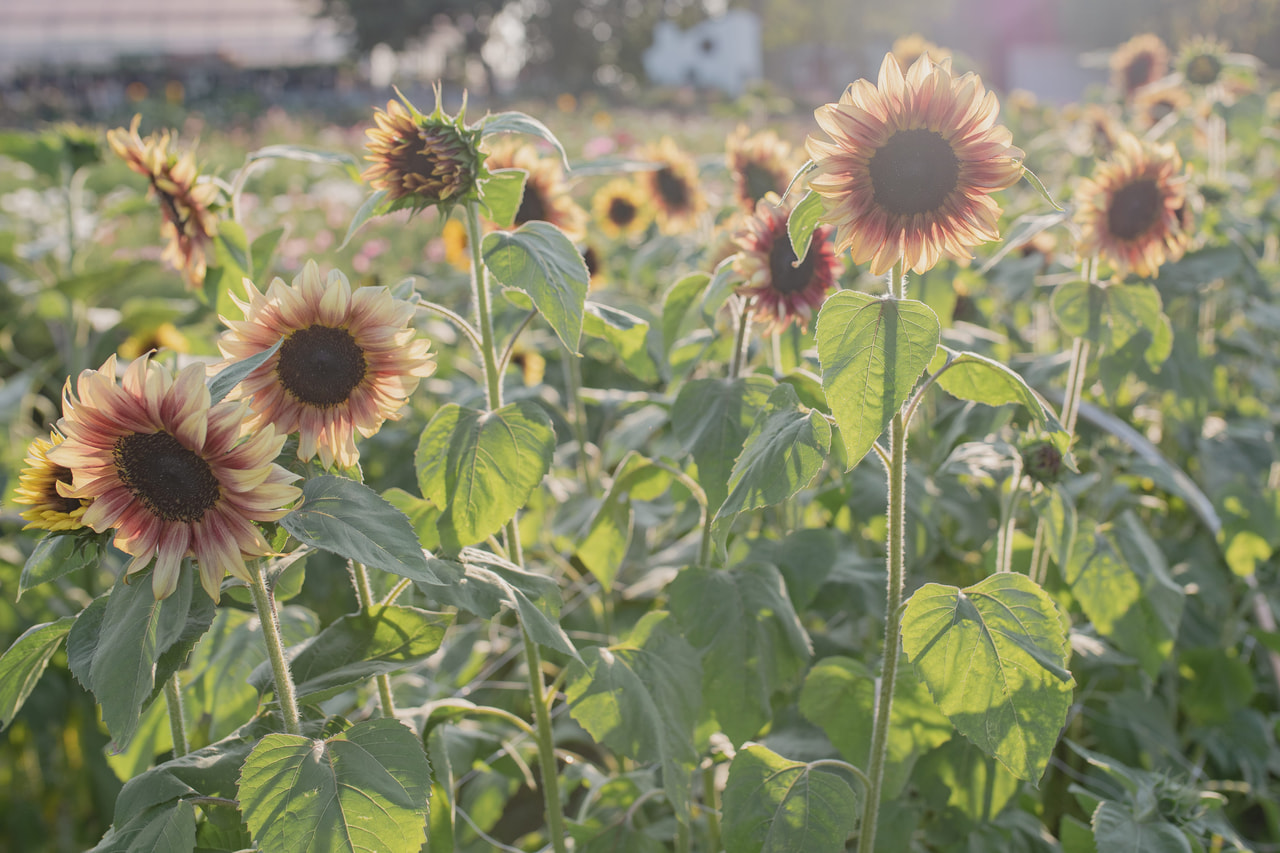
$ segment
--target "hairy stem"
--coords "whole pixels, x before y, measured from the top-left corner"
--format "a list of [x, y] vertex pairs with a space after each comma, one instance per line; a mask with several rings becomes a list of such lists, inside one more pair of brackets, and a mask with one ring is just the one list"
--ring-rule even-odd
[[278, 611], [272, 594], [264, 581], [260, 561], [250, 559], [247, 563], [250, 576], [250, 586], [272, 669], [276, 694], [280, 703], [286, 733], [301, 735], [301, 720], [298, 708], [295, 687], [290, 671], [280, 631]]
[[[375, 604], [367, 568], [360, 562], [352, 561], [351, 565], [354, 578], [357, 597], [361, 611], [367, 611]], [[375, 676], [375, 680], [379, 695], [381, 711], [383, 717], [394, 719], [396, 715], [393, 696], [390, 684], [390, 676], [384, 672]]]
[[547, 698], [542, 675], [542, 663], [537, 645], [522, 624], [521, 629], [531, 701], [534, 713], [535, 733], [539, 755], [539, 768], [551, 843], [556, 853], [566, 853], [565, 834], [553, 735]]

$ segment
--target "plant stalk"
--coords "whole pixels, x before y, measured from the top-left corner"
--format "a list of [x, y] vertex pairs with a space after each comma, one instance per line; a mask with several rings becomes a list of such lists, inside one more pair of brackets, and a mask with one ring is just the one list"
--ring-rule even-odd
[[[375, 604], [368, 571], [364, 564], [353, 560], [351, 564], [360, 611], [367, 611]], [[381, 711], [383, 717], [394, 719], [396, 715], [394, 701], [390, 683], [390, 676], [384, 672], [374, 676], [379, 695]]]
[[180, 757], [186, 755], [190, 750], [186, 731], [179, 673], [175, 673], [165, 684], [164, 691], [166, 700], [174, 757]]
[[729, 379], [735, 379], [740, 376], [745, 364], [752, 318], [752, 298], [742, 299], [742, 305], [729, 372]]
[[711, 853], [719, 853], [722, 847], [719, 817], [719, 807], [715, 781], [715, 763], [711, 762], [703, 769], [703, 790], [704, 808], [707, 819], [708, 849]]
[[471, 203], [466, 206], [466, 219], [469, 247], [471, 251], [471, 279], [476, 310], [478, 331], [482, 340], [481, 353], [485, 370], [489, 406], [492, 411], [502, 407], [502, 394], [501, 377], [497, 364], [495, 341], [491, 314], [488, 272], [483, 263], [481, 244], [482, 237], [477, 204]]
[[550, 840], [555, 853], [566, 853], [565, 832], [558, 780], [558, 774], [553, 735], [547, 698], [542, 677], [542, 664], [538, 646], [521, 623], [521, 635], [524, 649], [531, 701], [535, 720], [535, 738], [538, 746], [540, 779], [543, 791]]
[[290, 734], [301, 735], [301, 721], [297, 702], [295, 686], [291, 675], [280, 631], [278, 613], [272, 593], [266, 586], [259, 561], [250, 560], [246, 562], [250, 576], [250, 587], [263, 632], [264, 639], [273, 673], [276, 693], [280, 704], [286, 732]]

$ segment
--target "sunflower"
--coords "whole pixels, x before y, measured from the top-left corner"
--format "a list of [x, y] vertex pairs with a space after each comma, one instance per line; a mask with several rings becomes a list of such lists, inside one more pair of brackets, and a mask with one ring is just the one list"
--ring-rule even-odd
[[734, 183], [735, 195], [740, 205], [748, 212], [754, 211], [757, 202], [770, 192], [780, 195], [786, 191], [799, 165], [792, 153], [791, 147], [770, 129], [752, 135], [745, 125], [740, 125], [726, 140], [726, 161]]
[[107, 132], [107, 140], [114, 152], [126, 161], [130, 169], [146, 177], [149, 183], [149, 194], [159, 200], [163, 218], [161, 234], [169, 240], [162, 254], [162, 260], [181, 272], [189, 289], [197, 289], [203, 284], [207, 270], [207, 258], [218, 230], [217, 218], [212, 208], [219, 195], [218, 186], [211, 182], [200, 183], [193, 153], [189, 152], [179, 155], [168, 150], [172, 139], [169, 133], [152, 134], [143, 140], [138, 132], [141, 116], [136, 114], [129, 129], [119, 128]]
[[435, 205], [449, 205], [463, 198], [474, 196], [482, 160], [475, 146], [480, 132], [466, 129], [460, 115], [454, 119], [444, 115], [437, 91], [437, 107], [431, 115], [424, 115], [408, 102], [389, 101], [385, 112], [375, 109], [374, 119], [376, 126], [366, 131], [368, 155], [364, 158], [374, 163], [360, 175], [373, 189], [386, 191], [391, 207], [402, 206], [418, 210]]
[[1169, 72], [1170, 54], [1167, 46], [1157, 35], [1146, 33], [1135, 36], [1117, 48], [1111, 55], [1109, 64], [1113, 83], [1126, 100], [1131, 99], [1138, 90], [1166, 76]]
[[263, 294], [246, 278], [247, 303], [232, 297], [245, 316], [243, 321], [222, 320], [229, 327], [217, 344], [226, 361], [218, 369], [262, 352], [283, 338], [281, 348], [245, 378], [236, 392], [251, 401], [254, 414], [250, 419], [251, 429], [272, 423], [280, 433], [300, 433], [298, 458], [306, 462], [318, 454], [323, 466], [352, 467], [359, 461], [353, 431], [367, 438], [375, 434], [387, 419], [397, 419], [404, 401], [435, 368], [427, 340], [418, 338], [409, 323], [415, 310], [411, 303], [393, 298], [385, 287], [360, 287], [353, 292], [346, 278], [335, 269], [323, 283], [317, 265], [310, 260], [290, 286], [277, 277]]
[[734, 261], [734, 268], [746, 281], [737, 290], [738, 294], [752, 299], [754, 320], [765, 325], [765, 333], [781, 332], [792, 322], [807, 330], [809, 321], [820, 306], [840, 273], [841, 265], [830, 243], [831, 228], [824, 226], [815, 229], [810, 247], [803, 261], [798, 261], [788, 233], [787, 220], [793, 204], [782, 205], [776, 194], [770, 193], [758, 203], [754, 214], [747, 219], [736, 240], [741, 250]]
[[1179, 85], [1147, 86], [1136, 94], [1134, 100], [1134, 108], [1140, 123], [1147, 128], [1153, 127], [1172, 114], [1185, 112], [1191, 104], [1191, 97], [1186, 88]]
[[663, 137], [658, 143], [645, 146], [639, 153], [639, 159], [653, 163], [655, 168], [643, 173], [643, 182], [656, 212], [656, 219], [660, 230], [667, 234], [678, 234], [690, 228], [707, 205], [698, 178], [697, 163], [669, 137]]
[[1145, 142], [1129, 135], [1121, 138], [1113, 158], [1098, 165], [1092, 178], [1083, 181], [1077, 195], [1076, 220], [1083, 230], [1077, 249], [1081, 256], [1098, 254], [1108, 259], [1121, 275], [1130, 270], [1142, 277], [1152, 277], [1162, 263], [1178, 259], [1186, 249], [1189, 236], [1183, 225], [1189, 215], [1185, 190], [1186, 179], [1180, 157], [1173, 145]]
[[595, 219], [603, 233], [612, 239], [629, 239], [643, 234], [653, 219], [653, 211], [642, 192], [632, 180], [625, 178], [614, 178], [598, 190], [592, 198], [592, 208]]
[[1214, 38], [1200, 36], [1191, 39], [1181, 45], [1174, 63], [1178, 75], [1190, 87], [1214, 99], [1230, 102], [1237, 96], [1252, 91], [1256, 88], [1258, 59], [1246, 54], [1232, 53], [1226, 43]]
[[559, 160], [540, 156], [533, 144], [507, 139], [493, 143], [485, 142], [492, 147], [486, 159], [486, 168], [491, 171], [502, 169], [521, 169], [527, 174], [522, 199], [514, 220], [514, 225], [518, 226], [530, 221], [544, 221], [556, 226], [574, 242], [581, 240], [585, 234], [586, 213], [570, 196]]
[[82, 517], [90, 502], [81, 499], [64, 497], [58, 490], [58, 483], [72, 486], [72, 471], [48, 459], [48, 451], [64, 442], [64, 437], [56, 431], [51, 431], [49, 439], [35, 438], [29, 446], [24, 468], [20, 475], [15, 499], [16, 503], [31, 507], [20, 514], [27, 523], [24, 529], [41, 529], [51, 531], [66, 531], [84, 528]]
[[71, 470], [73, 486], [57, 486], [62, 497], [91, 501], [80, 521], [98, 532], [114, 528], [114, 545], [134, 557], [125, 570], [128, 575], [143, 569], [155, 558], [152, 588], [157, 601], [174, 592], [183, 557], [195, 557], [204, 589], [217, 602], [222, 578], [228, 573], [249, 580], [243, 557], [269, 554], [272, 549], [253, 523], [279, 519], [302, 492], [290, 483], [298, 478], [272, 462], [286, 439], [268, 426], [245, 434], [246, 405], [232, 401], [212, 405], [203, 364], [193, 364], [174, 375], [145, 356], [132, 362], [117, 386], [114, 354], [100, 369], [81, 372], [73, 395], [69, 379], [63, 393], [63, 417], [59, 425], [67, 439], [46, 452], [47, 460]]
[[903, 75], [892, 54], [885, 55], [876, 87], [866, 80], [854, 81], [836, 104], [827, 104], [815, 110], [815, 119], [833, 142], [809, 136], [806, 149], [816, 164], [809, 186], [822, 197], [825, 211], [820, 221], [836, 225], [836, 251], [851, 249], [854, 263], [871, 262], [872, 274], [881, 275], [901, 259], [905, 267], [920, 273], [934, 266], [943, 254], [967, 259], [969, 246], [998, 238], [997, 223], [1000, 210], [989, 194], [1014, 184], [1022, 175], [1022, 150], [1011, 145], [1010, 131], [994, 122], [999, 105], [994, 94], [986, 91], [976, 74], [952, 77], [949, 59], [936, 64], [924, 55]]
[[122, 359], [131, 360], [153, 350], [166, 349], [181, 353], [190, 352], [190, 344], [186, 337], [173, 323], [166, 321], [153, 327], [134, 333], [121, 342], [117, 350]]
[[471, 267], [471, 256], [466, 227], [461, 221], [450, 217], [444, 223], [441, 237], [444, 249], [445, 260], [455, 269], [461, 272], [468, 272]]

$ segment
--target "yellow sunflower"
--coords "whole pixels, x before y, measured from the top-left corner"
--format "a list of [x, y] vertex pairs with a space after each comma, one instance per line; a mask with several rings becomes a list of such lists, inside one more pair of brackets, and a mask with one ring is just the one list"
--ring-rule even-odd
[[471, 256], [466, 227], [461, 221], [453, 218], [448, 218], [443, 225], [441, 238], [444, 246], [445, 260], [455, 269], [461, 272], [468, 272], [471, 267]]
[[527, 175], [522, 199], [514, 220], [515, 227], [536, 220], [548, 222], [556, 226], [575, 242], [580, 240], [585, 236], [586, 213], [573, 199], [569, 193], [559, 159], [540, 156], [533, 144], [508, 138], [492, 143], [485, 141], [492, 148], [486, 159], [486, 168], [491, 171], [514, 168], [524, 170]]
[[168, 240], [161, 259], [182, 273], [189, 289], [197, 289], [203, 284], [207, 269], [207, 258], [218, 230], [217, 218], [212, 209], [220, 194], [217, 185], [211, 182], [201, 183], [192, 152], [177, 155], [169, 150], [171, 139], [169, 132], [149, 135], [145, 140], [137, 133], [141, 116], [136, 114], [129, 129], [119, 128], [107, 132], [108, 143], [116, 154], [126, 161], [130, 169], [148, 178], [149, 194], [159, 200], [163, 218], [161, 232]]
[[20, 474], [14, 502], [30, 507], [19, 514], [27, 523], [24, 529], [41, 529], [51, 531], [65, 531], [84, 528], [82, 517], [89, 504], [87, 500], [65, 497], [58, 491], [58, 484], [72, 485], [72, 471], [48, 459], [48, 451], [62, 443], [65, 437], [55, 431], [51, 431], [49, 439], [35, 438], [29, 446], [24, 469]]
[[653, 218], [653, 211], [642, 192], [633, 180], [625, 178], [614, 178], [599, 189], [592, 198], [592, 208], [595, 220], [605, 235], [612, 239], [627, 239], [639, 236], [646, 231]]
[[806, 147], [817, 168], [810, 174], [810, 187], [822, 197], [825, 211], [820, 221], [836, 225], [836, 252], [851, 249], [854, 263], [871, 262], [871, 273], [881, 275], [901, 259], [904, 267], [920, 273], [934, 266], [942, 255], [970, 258], [969, 247], [998, 238], [997, 221], [1001, 211], [989, 194], [1014, 184], [1022, 175], [1022, 150], [1012, 145], [1009, 130], [995, 123], [998, 105], [995, 95], [987, 91], [975, 74], [952, 77], [949, 59], [936, 64], [924, 55], [903, 75], [892, 54], [885, 55], [875, 87], [867, 80], [854, 81], [837, 103], [816, 109], [815, 118], [832, 142], [809, 136]]
[[280, 433], [299, 433], [298, 459], [306, 461], [318, 455], [323, 466], [353, 467], [360, 457], [354, 441], [355, 430], [366, 438], [376, 434], [386, 420], [400, 418], [400, 409], [424, 376], [429, 376], [435, 368], [427, 340], [419, 338], [409, 324], [415, 309], [411, 303], [393, 298], [385, 287], [360, 287], [353, 292], [346, 278], [334, 269], [323, 283], [317, 264], [309, 261], [290, 286], [277, 277], [264, 294], [246, 279], [247, 303], [232, 297], [245, 316], [242, 322], [221, 318], [228, 328], [217, 344], [226, 361], [214, 368], [219, 369], [264, 351], [283, 338], [281, 348], [245, 378], [234, 393], [252, 400], [251, 428], [273, 424]]
[[756, 205], [755, 213], [747, 219], [736, 240], [740, 250], [734, 261], [734, 268], [745, 280], [736, 293], [752, 300], [754, 320], [764, 325], [765, 333], [780, 332], [793, 323], [805, 329], [835, 283], [842, 267], [829, 240], [833, 229], [825, 226], [815, 229], [811, 244], [804, 260], [799, 263], [788, 234], [787, 220], [794, 203], [780, 204], [778, 195], [770, 193]]
[[1092, 178], [1083, 181], [1077, 194], [1075, 219], [1083, 231], [1076, 250], [1082, 256], [1099, 255], [1107, 259], [1120, 275], [1130, 271], [1142, 277], [1154, 276], [1161, 263], [1178, 259], [1185, 251], [1190, 236], [1184, 227], [1189, 215], [1185, 190], [1186, 178], [1180, 156], [1172, 145], [1144, 142], [1131, 135], [1122, 137], [1112, 158], [1098, 165]]
[[190, 352], [190, 345], [185, 335], [172, 323], [167, 321], [148, 329], [132, 334], [122, 342], [118, 348], [118, 355], [127, 360], [135, 359], [153, 350], [166, 349], [181, 353]]
[[1170, 55], [1167, 45], [1157, 36], [1149, 32], [1135, 36], [1117, 48], [1111, 55], [1109, 64], [1113, 83], [1126, 100], [1130, 99], [1143, 87], [1163, 78], [1169, 73]]
[[693, 158], [679, 147], [670, 137], [663, 137], [658, 143], [645, 146], [638, 154], [639, 159], [653, 163], [655, 168], [642, 173], [642, 181], [655, 210], [658, 227], [664, 234], [675, 234], [685, 232], [696, 223], [697, 218], [708, 206], [699, 182], [697, 165]]
[[45, 452], [47, 460], [72, 471], [73, 484], [56, 487], [64, 498], [92, 501], [79, 519], [99, 533], [114, 528], [114, 545], [133, 557], [125, 573], [138, 572], [155, 560], [152, 588], [157, 601], [173, 593], [183, 557], [194, 557], [199, 565], [201, 583], [216, 602], [222, 578], [228, 573], [249, 581], [243, 557], [270, 554], [271, 547], [253, 523], [280, 519], [301, 491], [290, 483], [298, 478], [273, 462], [285, 439], [269, 426], [245, 433], [245, 404], [224, 401], [212, 406], [203, 365], [193, 364], [175, 375], [146, 357], [132, 361], [118, 385], [114, 354], [100, 369], [81, 372], [73, 395], [69, 379], [63, 392], [63, 417], [59, 425], [67, 439]]
[[740, 205], [749, 213], [755, 210], [757, 202], [770, 192], [780, 195], [785, 192], [799, 165], [792, 153], [791, 146], [770, 129], [752, 134], [745, 125], [740, 125], [726, 140], [726, 161], [734, 183], [735, 195]]

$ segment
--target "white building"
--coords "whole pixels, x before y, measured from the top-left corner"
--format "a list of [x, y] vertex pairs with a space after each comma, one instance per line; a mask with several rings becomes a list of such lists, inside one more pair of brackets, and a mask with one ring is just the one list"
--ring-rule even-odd
[[643, 56], [645, 70], [651, 82], [661, 85], [678, 86], [687, 85], [720, 89], [733, 97], [739, 95], [749, 83], [761, 79], [763, 75], [763, 65], [760, 21], [753, 13], [736, 10], [722, 16], [704, 21], [687, 30], [682, 30], [671, 21], [660, 21], [655, 28], [653, 43]]

